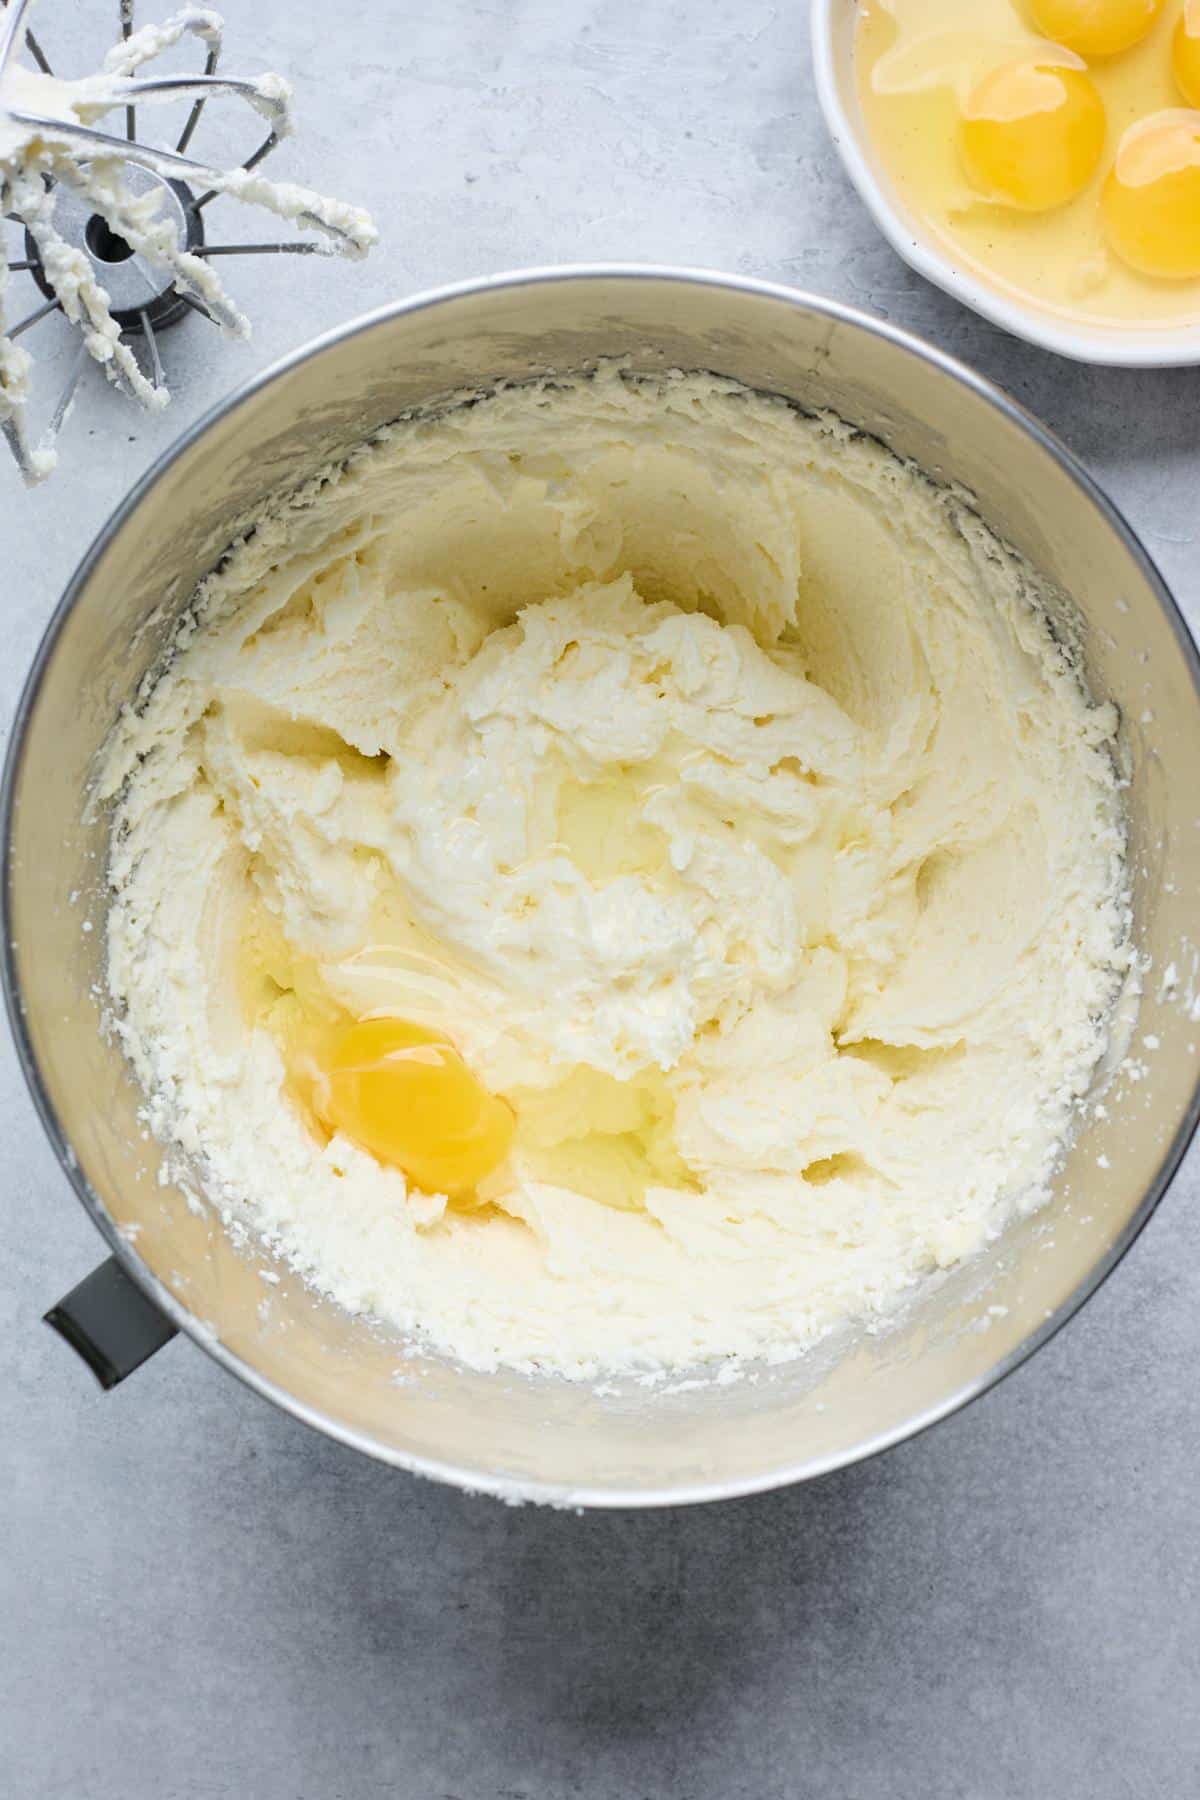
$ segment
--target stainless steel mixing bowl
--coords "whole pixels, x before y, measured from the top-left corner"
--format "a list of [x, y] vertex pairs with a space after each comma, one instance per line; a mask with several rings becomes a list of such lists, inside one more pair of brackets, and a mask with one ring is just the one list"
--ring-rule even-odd
[[[904, 1439], [981, 1393], [1049, 1337], [1111, 1270], [1158, 1202], [1197, 1122], [1200, 1030], [1162, 982], [1190, 930], [1200, 881], [1200, 673], [1194, 648], [1166, 589], [1129, 529], [1068, 453], [1010, 400], [930, 347], [864, 315], [793, 291], [717, 276], [643, 267], [528, 272], [442, 291], [383, 309], [301, 350], [209, 413], [140, 483], [86, 555], [45, 636], [21, 704], [8, 760], [4, 798], [6, 987], [10, 1014], [31, 1091], [67, 1174], [116, 1259], [62, 1309], [57, 1323], [112, 1380], [178, 1325], [247, 1384], [320, 1430], [386, 1461], [473, 1488], [573, 1505], [662, 1504], [738, 1494], [817, 1475]], [[990, 1253], [944, 1277], [885, 1335], [851, 1337], [748, 1382], [653, 1393], [633, 1382], [600, 1394], [583, 1385], [466, 1371], [412, 1351], [327, 1305], [158, 1178], [158, 1154], [137, 1123], [138, 1096], [119, 1054], [100, 1034], [106, 817], [84, 803], [98, 747], [162, 649], [194, 586], [268, 494], [295, 484], [402, 411], [461, 388], [584, 366], [600, 356], [623, 356], [640, 369], [712, 369], [810, 408], [831, 408], [938, 476], [970, 487], [986, 520], [1083, 610], [1089, 682], [1123, 710], [1139, 946], [1153, 961], [1137, 1029], [1158, 1036], [1146, 1079], [1114, 1078], [1104, 1116], [1084, 1129], [1048, 1210], [1014, 1225]]]

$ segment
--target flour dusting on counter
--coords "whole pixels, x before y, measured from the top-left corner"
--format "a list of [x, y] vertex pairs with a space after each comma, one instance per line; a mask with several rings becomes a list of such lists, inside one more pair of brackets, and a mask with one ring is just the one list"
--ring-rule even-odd
[[[642, 378], [610, 366], [595, 376], [530, 384], [399, 425], [271, 514], [204, 585], [168, 668], [113, 737], [104, 779], [115, 802], [107, 965], [117, 1031], [148, 1098], [150, 1124], [229, 1218], [256, 1229], [322, 1291], [475, 1365], [549, 1369], [575, 1376], [794, 1354], [845, 1320], [880, 1320], [920, 1278], [974, 1253], [1016, 1213], [1040, 1203], [1108, 1035], [1106, 1019], [1131, 957], [1113, 707], [1094, 704], [1047, 620], [1036, 579], [963, 502], [832, 417], [813, 418], [712, 376]], [[293, 1087], [297, 1022], [315, 1004], [353, 1020], [399, 1019], [452, 1045], [473, 1079], [512, 1110], [511, 1150], [466, 1196], [425, 1191], [340, 1129], [318, 1129]]]

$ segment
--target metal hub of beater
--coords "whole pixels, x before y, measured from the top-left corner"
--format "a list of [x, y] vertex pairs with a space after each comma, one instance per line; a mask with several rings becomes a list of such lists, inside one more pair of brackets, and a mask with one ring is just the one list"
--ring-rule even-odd
[[[208, 6], [185, 5], [160, 24], [135, 30], [134, 0], [116, 0], [120, 35], [94, 76], [46, 87], [55, 72], [27, 21], [34, 0], [0, 0], [0, 77], [17, 76], [0, 91], [0, 113], [10, 130], [0, 169], [0, 430], [27, 484], [44, 479], [55, 466], [54, 444], [85, 368], [95, 361], [113, 385], [156, 412], [169, 398], [155, 333], [192, 310], [229, 337], [248, 336], [249, 324], [218, 277], [219, 259], [328, 253], [361, 258], [377, 238], [367, 213], [299, 185], [251, 175], [292, 130], [290, 88], [279, 75], [236, 76], [219, 73], [223, 22]], [[26, 428], [33, 362], [20, 339], [53, 314], [65, 314], [81, 338], [74, 361], [39, 442], [32, 444]], [[267, 123], [264, 137], [239, 162], [189, 153], [205, 108], [215, 98], [238, 101]], [[225, 195], [315, 235], [278, 242], [208, 243], [204, 210]], [[139, 109], [175, 103], [189, 107], [172, 149], [138, 136]], [[145, 66], [187, 39], [204, 47], [203, 69], [191, 74], [146, 74]], [[27, 274], [40, 290], [40, 304], [8, 323], [4, 294], [10, 274]], [[23, 230], [24, 253], [14, 261], [2, 233], [7, 222]], [[103, 128], [113, 111], [124, 112], [124, 135]]]
[[[57, 194], [55, 225], [65, 242], [88, 257], [94, 273], [109, 295], [111, 315], [122, 330], [144, 335], [148, 324], [154, 331], [169, 326], [189, 311], [189, 302], [179, 294], [169, 273], [140, 257], [83, 198], [64, 191]], [[189, 251], [198, 250], [204, 243], [203, 216], [186, 184], [144, 168], [130, 168], [124, 182], [131, 196], [137, 200], [154, 191], [160, 195], [157, 217], [171, 220], [179, 242]], [[25, 248], [31, 274], [48, 301], [57, 296], [42, 267], [34, 240], [25, 232]]]

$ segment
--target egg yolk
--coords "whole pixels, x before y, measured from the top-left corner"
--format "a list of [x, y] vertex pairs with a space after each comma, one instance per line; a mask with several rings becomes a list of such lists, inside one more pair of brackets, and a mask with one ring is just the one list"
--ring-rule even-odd
[[1111, 247], [1129, 266], [1148, 276], [1181, 279], [1200, 278], [1200, 112], [1162, 112], [1132, 126], [1121, 141], [1114, 166], [1103, 186], [1101, 201], [1104, 224]]
[[1200, 108], [1200, 0], [1187, 0], [1175, 31], [1172, 44], [1172, 65], [1176, 83], [1189, 105]]
[[1162, 10], [1163, 0], [1030, 0], [1030, 10], [1035, 24], [1046, 36], [1084, 56], [1105, 57], [1116, 55], [1136, 44], [1148, 33]]
[[1107, 130], [1104, 108], [1096, 88], [1083, 70], [1045, 62], [1019, 61], [990, 71], [970, 94], [960, 126], [960, 150], [969, 181], [983, 197], [1024, 210], [1042, 212], [1062, 205], [1080, 193], [1098, 166]]
[[508, 1106], [480, 1084], [453, 1046], [433, 1032], [393, 1017], [362, 1020], [338, 1031], [321, 1054], [315, 1108], [322, 1122], [364, 1148], [380, 1161], [400, 1168], [417, 1186], [429, 1193], [455, 1195], [471, 1189], [505, 1159], [513, 1139], [514, 1119]]

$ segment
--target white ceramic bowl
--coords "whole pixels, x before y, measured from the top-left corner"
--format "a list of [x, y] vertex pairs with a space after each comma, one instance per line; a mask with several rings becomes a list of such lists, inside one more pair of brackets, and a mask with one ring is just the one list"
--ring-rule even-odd
[[812, 52], [817, 94], [833, 142], [849, 176], [876, 223], [898, 254], [924, 277], [994, 323], [1028, 341], [1072, 359], [1097, 364], [1152, 367], [1200, 364], [1200, 327], [1135, 329], [1069, 322], [1051, 310], [1013, 300], [960, 267], [904, 203], [871, 152], [867, 127], [859, 105], [853, 66], [857, 0], [811, 0]]

